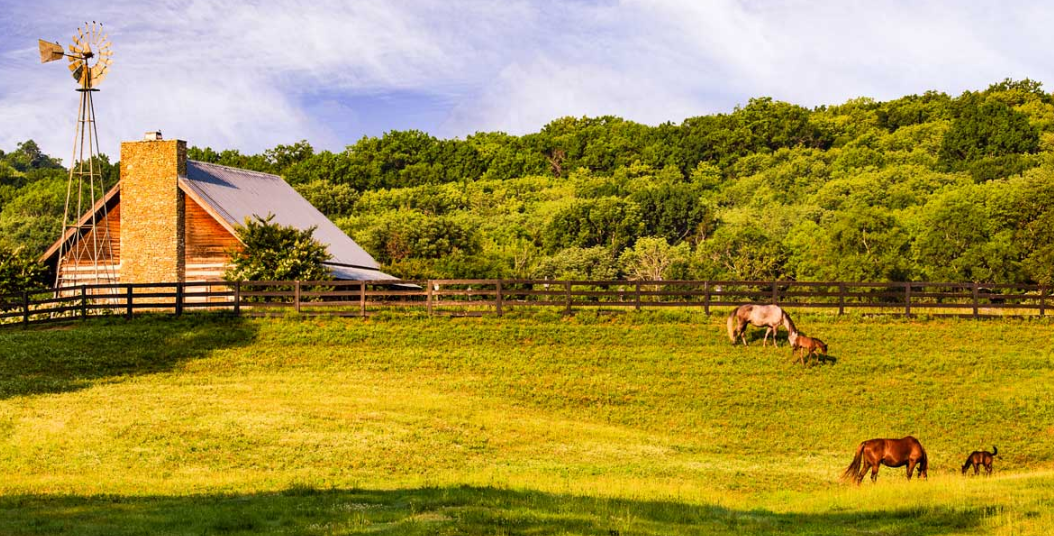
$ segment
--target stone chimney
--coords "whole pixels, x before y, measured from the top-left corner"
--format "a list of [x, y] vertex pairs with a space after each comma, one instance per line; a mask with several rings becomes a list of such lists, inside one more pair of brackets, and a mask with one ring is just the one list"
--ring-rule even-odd
[[186, 142], [179, 140], [163, 140], [159, 131], [147, 133], [143, 141], [123, 142], [121, 146], [120, 172], [121, 256], [120, 280], [126, 283], [183, 282], [185, 277], [185, 196], [178, 186], [178, 178], [186, 175]]

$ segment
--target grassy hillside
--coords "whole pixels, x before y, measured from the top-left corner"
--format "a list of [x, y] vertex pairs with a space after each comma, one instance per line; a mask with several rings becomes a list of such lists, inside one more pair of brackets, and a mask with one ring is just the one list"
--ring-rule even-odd
[[[789, 363], [788, 348], [732, 347], [722, 331], [721, 318], [692, 313], [643, 313], [618, 317], [359, 320], [240, 320], [211, 317], [94, 322], [52, 330], [0, 330], [0, 534], [247, 533], [518, 534], [529, 533], [610, 534], [1044, 534], [1054, 531], [1054, 375], [1053, 324], [1037, 321], [917, 321], [802, 317], [799, 326], [829, 342], [837, 363], [803, 370]], [[877, 486], [847, 487], [836, 481], [861, 439], [916, 435], [931, 453], [930, 480], [906, 483], [903, 470], [883, 469]], [[957, 472], [967, 452], [999, 445], [994, 479], [963, 479]]]

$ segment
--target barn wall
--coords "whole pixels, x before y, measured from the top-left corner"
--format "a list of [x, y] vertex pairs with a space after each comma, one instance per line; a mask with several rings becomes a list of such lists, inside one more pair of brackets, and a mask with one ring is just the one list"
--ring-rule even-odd
[[221, 280], [229, 259], [229, 251], [240, 250], [242, 246], [236, 237], [232, 235], [195, 201], [188, 197], [185, 204], [185, 227], [186, 281], [206, 281]]
[[[97, 222], [96, 229], [84, 236], [75, 243], [75, 250], [70, 252], [67, 259], [59, 269], [63, 271], [61, 279], [63, 286], [98, 283], [99, 279], [108, 280], [110, 274], [120, 276], [120, 260], [121, 206], [118, 202], [102, 220]], [[96, 234], [98, 238], [100, 276], [98, 280], [90, 260], [93, 256], [91, 251], [96, 245]], [[108, 235], [109, 247], [104, 243]]]

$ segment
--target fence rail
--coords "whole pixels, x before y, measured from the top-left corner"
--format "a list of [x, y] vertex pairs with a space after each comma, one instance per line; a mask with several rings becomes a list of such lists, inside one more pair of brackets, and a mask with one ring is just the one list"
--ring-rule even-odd
[[410, 312], [429, 315], [498, 316], [519, 308], [554, 308], [567, 314], [583, 310], [639, 310], [649, 308], [697, 308], [709, 315], [713, 310], [748, 303], [774, 303], [790, 309], [823, 309], [842, 314], [855, 311], [870, 314], [985, 316], [1046, 316], [1053, 298], [1051, 288], [1041, 285], [914, 282], [687, 281], [597, 281], [502, 279], [438, 279], [423, 281], [289, 281], [151, 283], [77, 286], [0, 295], [0, 325], [22, 325], [119, 315], [130, 319], [138, 312], [182, 314], [194, 311], [226, 311], [237, 315], [262, 316], [290, 314], [368, 317], [383, 312]]

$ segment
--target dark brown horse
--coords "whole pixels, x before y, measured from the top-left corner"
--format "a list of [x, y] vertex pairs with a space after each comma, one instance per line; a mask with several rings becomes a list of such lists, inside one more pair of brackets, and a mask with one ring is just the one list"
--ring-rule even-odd
[[997, 447], [993, 446], [993, 452], [981, 451], [975, 451], [970, 454], [962, 467], [962, 474], [966, 475], [968, 468], [972, 465], [974, 469], [974, 474], [977, 475], [981, 466], [983, 466], [987, 477], [991, 475], [993, 468], [993, 458], [997, 455], [998, 451]]
[[907, 477], [910, 481], [916, 469], [921, 478], [927, 478], [928, 460], [926, 451], [918, 440], [910, 435], [900, 439], [873, 439], [862, 442], [857, 449], [855, 457], [842, 476], [842, 480], [853, 480], [858, 486], [869, 469], [872, 482], [876, 482], [880, 465], [885, 465], [893, 468], [907, 465]]

